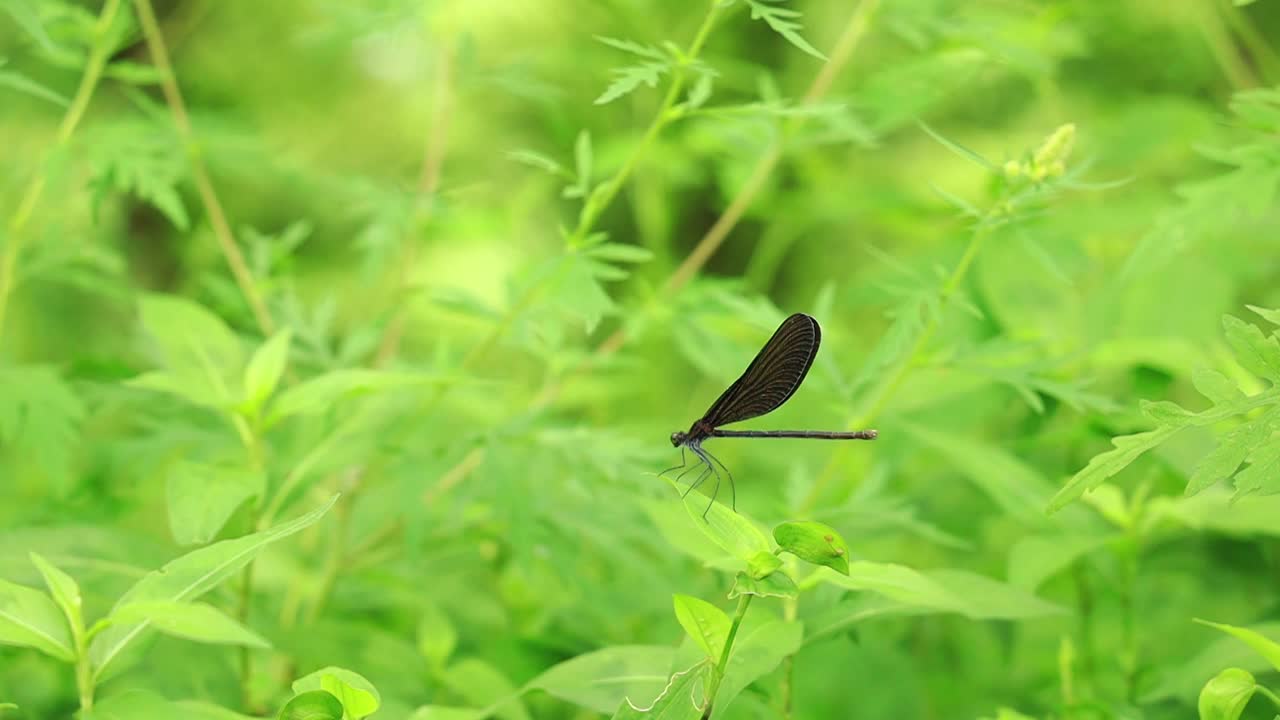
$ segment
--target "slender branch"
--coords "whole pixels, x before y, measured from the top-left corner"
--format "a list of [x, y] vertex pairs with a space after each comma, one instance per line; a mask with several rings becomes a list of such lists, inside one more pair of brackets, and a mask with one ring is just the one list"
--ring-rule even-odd
[[[446, 153], [452, 106], [450, 86], [454, 51], [452, 46], [446, 46], [440, 53], [435, 69], [433, 105], [428, 127], [418, 188], [419, 200], [428, 203], [428, 213], [433, 212]], [[395, 355], [402, 339], [407, 312], [403, 307], [397, 311], [385, 330], [374, 361], [376, 367], [385, 366]], [[402, 295], [409, 285], [419, 254], [418, 244], [413, 237], [407, 236], [399, 270], [398, 295]]]
[[[688, 49], [674, 69], [671, 80], [660, 106], [649, 125], [620, 168], [612, 177], [601, 184], [599, 193], [590, 193], [585, 201], [576, 226], [566, 242], [570, 250], [576, 249], [590, 234], [602, 214], [612, 202], [630, 177], [639, 162], [663, 128], [674, 119], [674, 110], [686, 81], [688, 68], [698, 57], [723, 9], [719, 3], [712, 3]], [[464, 371], [489, 352], [513, 324], [518, 317], [534, 304], [546, 283], [542, 282], [531, 287], [514, 303], [494, 329], [464, 359], [461, 366]]]
[[748, 607], [753, 596], [749, 594], [741, 594], [736, 611], [720, 657], [714, 669], [710, 686], [707, 697], [707, 703], [703, 710], [702, 716], [703, 720], [707, 720], [711, 717], [714, 707], [714, 702], [724, 677], [731, 654], [732, 647]]
[[[758, 159], [748, 178], [730, 204], [663, 285], [662, 295], [669, 295], [682, 289], [709, 261], [751, 206], [781, 159], [783, 151], [783, 137], [799, 128], [806, 120], [799, 116], [788, 124], [781, 137], [774, 140]], [[844, 70], [868, 28], [881, 0], [863, 0], [853, 12], [829, 57], [804, 94], [803, 104], [816, 103], [825, 97], [838, 75]], [[581, 361], [558, 382], [547, 385], [534, 402], [534, 407], [543, 407], [555, 399], [565, 383], [621, 348], [629, 340], [624, 326], [618, 329], [601, 343], [591, 355]]]
[[[110, 52], [111, 30], [121, 6], [121, 0], [106, 0], [93, 29], [93, 44], [76, 92], [59, 125], [55, 138], [54, 150], [65, 148], [81, 121], [106, 67]], [[8, 238], [0, 264], [0, 339], [3, 339], [3, 330], [8, 304], [15, 282], [17, 264], [25, 237], [25, 231], [47, 184], [47, 174], [41, 169], [32, 179], [26, 188], [16, 209], [8, 224]]]
[[[906, 379], [910, 371], [917, 366], [921, 354], [925, 350], [940, 326], [940, 317], [935, 314], [929, 316], [909, 348], [888, 374], [881, 377], [866, 400], [862, 404], [866, 409], [859, 412], [846, 422], [847, 427], [859, 427], [874, 422]], [[966, 276], [984, 240], [990, 233], [991, 224], [983, 221], [975, 228], [963, 255], [946, 280], [939, 293], [939, 306], [945, 308]], [[799, 513], [803, 515], [811, 510], [832, 476], [846, 448], [838, 447], [830, 455], [825, 465], [799, 507]]]
[[260, 330], [269, 337], [274, 331], [274, 324], [241, 251], [236, 242], [224, 210], [215, 190], [204, 159], [203, 152], [196, 141], [187, 110], [161, 33], [150, 0], [135, 0], [135, 5], [141, 26], [154, 64], [160, 75], [162, 90], [191, 165], [193, 179], [224, 257], [238, 286], [248, 302]]

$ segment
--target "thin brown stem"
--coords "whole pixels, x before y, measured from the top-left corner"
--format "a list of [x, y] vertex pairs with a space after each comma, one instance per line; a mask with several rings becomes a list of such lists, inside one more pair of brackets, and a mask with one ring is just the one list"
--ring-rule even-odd
[[236, 282], [247, 301], [261, 331], [268, 336], [274, 332], [274, 324], [241, 251], [236, 242], [225, 212], [213, 185], [201, 150], [195, 137], [187, 110], [158, 24], [150, 0], [135, 0], [135, 6], [152, 60], [161, 78], [161, 88], [171, 112], [179, 135], [186, 149], [196, 187], [209, 218], [217, 242]]
[[[446, 153], [452, 106], [451, 82], [453, 58], [453, 46], [446, 46], [441, 51], [435, 67], [433, 105], [428, 127], [418, 187], [419, 201], [428, 203], [429, 212], [434, 205], [439, 186]], [[374, 360], [375, 367], [385, 366], [396, 354], [403, 336], [407, 310], [402, 307], [395, 312], [384, 333]], [[405, 246], [399, 269], [397, 296], [402, 296], [411, 283], [412, 274], [417, 264], [419, 253], [418, 244], [411, 235], [404, 238]]]
[[[93, 29], [93, 44], [76, 92], [59, 125], [55, 138], [54, 149], [58, 150], [66, 146], [82, 120], [107, 64], [110, 52], [111, 28], [121, 7], [121, 0], [106, 0]], [[9, 298], [12, 294], [16, 277], [16, 269], [26, 235], [26, 227], [31, 218], [47, 184], [47, 176], [43, 170], [35, 174], [25, 190], [15, 211], [8, 222], [7, 233], [8, 237], [0, 263], [0, 339], [2, 339]]]
[[[754, 202], [781, 159], [783, 152], [783, 141], [780, 137], [772, 142], [758, 159], [746, 181], [720, 217], [713, 224], [663, 285], [663, 296], [681, 290], [706, 264], [727, 238]], [[814, 78], [803, 97], [803, 104], [817, 103], [826, 96], [838, 75], [844, 70], [865, 33], [881, 0], [863, 0], [854, 11], [836, 43], [827, 62]], [[549, 384], [535, 400], [535, 407], [545, 406], [556, 398], [564, 384], [596, 363], [620, 349], [629, 340], [624, 326], [608, 336], [593, 353], [569, 371], [560, 382]], [[805, 121], [798, 117], [786, 130], [791, 133]]]

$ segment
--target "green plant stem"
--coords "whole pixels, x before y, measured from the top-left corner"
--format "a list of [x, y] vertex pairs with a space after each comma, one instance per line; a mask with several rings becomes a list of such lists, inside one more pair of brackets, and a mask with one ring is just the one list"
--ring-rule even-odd
[[[866, 409], [859, 412], [845, 423], [846, 427], [864, 427], [874, 422], [917, 364], [922, 354], [941, 325], [939, 314], [929, 315], [909, 348], [887, 374], [882, 375], [862, 404]], [[990, 234], [991, 225], [985, 217], [972, 232], [966, 249], [939, 292], [939, 306], [944, 308], [963, 282], [986, 237]], [[813, 508], [831, 477], [847, 445], [843, 445], [834, 450], [800, 507], [800, 514], [807, 513]]]
[[[81, 713], [87, 712], [93, 708], [95, 686], [91, 659], [88, 650], [88, 638], [81, 622], [72, 622], [71, 626], [76, 657], [75, 672], [77, 689], [79, 697]], [[79, 616], [75, 620], [80, 621]]]
[[189, 116], [159, 27], [150, 0], [135, 0], [135, 6], [143, 33], [155, 67], [159, 73], [161, 88], [174, 120], [175, 126], [186, 150], [196, 188], [207, 213], [217, 242], [236, 282], [247, 301], [260, 329], [266, 337], [274, 333], [274, 323], [233, 234], [225, 212], [215, 190], [200, 147], [195, 138]]
[[1215, 0], [1198, 3], [1202, 20], [1198, 25], [1213, 56], [1234, 90], [1235, 91], [1258, 86], [1257, 79], [1248, 65], [1240, 56]]
[[714, 669], [710, 686], [708, 690], [707, 701], [702, 714], [703, 720], [709, 719], [713, 711], [715, 699], [724, 677], [731, 654], [732, 647], [745, 614], [753, 596], [749, 594], [744, 594], [739, 597], [737, 608], [720, 657]]
[[[107, 64], [110, 52], [110, 30], [121, 7], [121, 0], [106, 0], [94, 26], [92, 48], [75, 94], [59, 125], [55, 138], [54, 150], [65, 148], [83, 118]], [[26, 188], [16, 209], [8, 223], [8, 236], [0, 266], [0, 341], [3, 337], [3, 330], [9, 300], [15, 282], [17, 265], [25, 236], [26, 227], [31, 218], [47, 184], [47, 175], [43, 170], [36, 173]]]
[[[712, 2], [690, 46], [672, 72], [672, 77], [662, 102], [649, 125], [617, 172], [586, 197], [576, 226], [566, 242], [569, 250], [574, 251], [587, 239], [602, 214], [612, 203], [658, 135], [678, 115], [673, 112], [687, 78], [687, 69], [698, 57], [723, 9], [720, 3]], [[546, 279], [528, 288], [508, 310], [502, 319], [493, 329], [462, 361], [461, 369], [466, 370], [490, 351], [524, 312], [536, 302], [548, 280], [556, 277], [559, 273], [552, 273]]]
[[[666, 281], [660, 296], [666, 297], [678, 291], [694, 277], [716, 252], [751, 206], [782, 158], [783, 144], [775, 139], [757, 160], [749, 176], [725, 210]], [[808, 88], [803, 98], [805, 104], [815, 103], [826, 96], [839, 73], [845, 68], [867, 30], [881, 0], [863, 0], [854, 11], [825, 63]], [[555, 399], [569, 380], [584, 373], [591, 366], [620, 349], [628, 341], [627, 327], [619, 328], [596, 347], [595, 351], [578, 362], [558, 381], [549, 383], [532, 403], [536, 407], [544, 407]], [[797, 117], [786, 129], [793, 132], [805, 120]]]
[[1280, 696], [1278, 696], [1267, 688], [1261, 685], [1256, 685], [1256, 690], [1263, 695], [1272, 701], [1277, 708], [1280, 708]]

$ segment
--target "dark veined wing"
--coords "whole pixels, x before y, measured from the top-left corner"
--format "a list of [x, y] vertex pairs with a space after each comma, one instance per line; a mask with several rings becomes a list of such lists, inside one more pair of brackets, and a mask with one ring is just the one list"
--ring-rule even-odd
[[788, 400], [800, 386], [812, 364], [820, 344], [820, 328], [815, 318], [798, 312], [787, 318], [758, 353], [746, 370], [716, 401], [704, 415], [703, 421], [717, 427], [764, 415], [776, 409]]

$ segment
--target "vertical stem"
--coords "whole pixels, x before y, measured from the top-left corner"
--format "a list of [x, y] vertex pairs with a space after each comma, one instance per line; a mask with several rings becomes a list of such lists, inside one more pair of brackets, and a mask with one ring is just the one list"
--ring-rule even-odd
[[[55, 150], [65, 147], [82, 119], [107, 63], [110, 47], [110, 31], [120, 8], [121, 0], [106, 0], [93, 30], [94, 42], [75, 95], [60, 123], [55, 139]], [[26, 226], [32, 216], [47, 183], [47, 175], [40, 169], [27, 186], [15, 211], [8, 223], [8, 237], [3, 256], [0, 260], [0, 340], [3, 336], [3, 329], [8, 303], [15, 281], [17, 264], [25, 236]]]
[[161, 32], [149, 0], [134, 0], [141, 26], [154, 64], [160, 75], [162, 91], [170, 108], [179, 136], [185, 145], [195, 184], [222, 252], [236, 282], [247, 301], [261, 331], [268, 336], [274, 332], [274, 324], [242, 253], [237, 245], [225, 212], [217, 195], [203, 157], [203, 152], [196, 141], [191, 124]]
[[75, 672], [81, 712], [86, 712], [92, 709], [94, 702], [94, 683], [91, 659], [89, 655], [86, 635], [81, 617], [77, 616], [72, 623], [73, 640], [75, 645], [76, 661]]
[[[649, 125], [619, 170], [586, 198], [576, 226], [566, 242], [570, 250], [576, 249], [589, 235], [601, 215], [613, 201], [631, 175], [640, 160], [661, 131], [673, 118], [672, 113], [683, 89], [687, 74], [687, 69], [698, 57], [723, 9], [721, 3], [713, 1], [681, 62], [673, 69], [671, 82], [660, 106]], [[535, 302], [545, 281], [528, 289], [510, 308], [499, 323], [463, 360], [460, 369], [467, 369], [489, 352], [523, 312]]]
[[702, 714], [703, 720], [710, 718], [714, 708], [714, 701], [724, 676], [731, 653], [732, 647], [744, 616], [753, 596], [749, 594], [740, 595], [736, 611], [720, 657], [714, 669], [705, 707]]
[[[900, 387], [939, 328], [940, 323], [937, 315], [929, 316], [909, 348], [889, 373], [881, 378], [863, 403], [866, 409], [859, 412], [847, 423], [845, 427], [862, 427], [874, 421]], [[939, 292], [939, 305], [943, 308], [959, 288], [974, 260], [986, 236], [990, 234], [990, 224], [981, 220], [971, 236], [965, 251]], [[833, 474], [846, 446], [839, 446], [831, 455], [800, 507], [800, 513], [804, 514], [813, 508]]]

